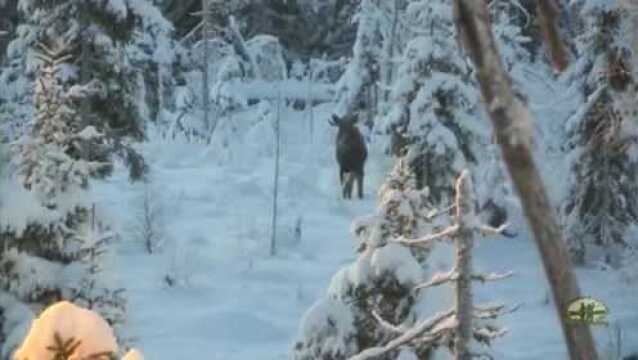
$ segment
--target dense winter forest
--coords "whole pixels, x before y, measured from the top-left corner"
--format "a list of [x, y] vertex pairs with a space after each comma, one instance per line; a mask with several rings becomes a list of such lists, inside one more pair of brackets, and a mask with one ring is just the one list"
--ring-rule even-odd
[[637, 360], [638, 351], [638, 0], [0, 0], [0, 360], [179, 359], [270, 360], [516, 359]]

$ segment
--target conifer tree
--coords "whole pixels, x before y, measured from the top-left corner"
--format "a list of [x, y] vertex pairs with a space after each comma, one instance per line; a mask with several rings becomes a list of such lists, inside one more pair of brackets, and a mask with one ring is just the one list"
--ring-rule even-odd
[[[428, 253], [428, 247], [413, 250], [392, 241], [397, 239], [422, 236], [431, 229], [431, 212], [426, 200], [428, 190], [416, 190], [414, 178], [405, 161], [400, 161], [395, 168], [380, 191], [380, 201], [376, 214], [355, 220], [352, 225], [352, 233], [358, 241], [358, 260], [343, 268], [333, 277], [326, 297], [316, 302], [305, 315], [300, 326], [299, 337], [293, 351], [293, 358], [299, 360], [329, 360], [346, 359], [365, 349], [384, 343], [394, 335], [378, 324], [378, 316], [395, 324], [411, 324], [416, 318], [414, 306], [421, 297], [421, 293], [413, 291], [414, 286], [424, 279], [426, 258]], [[395, 359], [399, 351], [393, 351], [378, 359]], [[430, 349], [417, 350], [418, 354], [426, 356]]]
[[98, 176], [104, 168], [110, 166], [109, 162], [94, 161], [86, 149], [103, 139], [103, 135], [91, 125], [86, 125], [82, 118], [82, 113], [76, 110], [78, 101], [101, 89], [93, 83], [83, 86], [65, 86], [60, 79], [60, 73], [71, 58], [66, 44], [53, 42], [49, 44], [39, 44], [39, 51], [36, 55], [41, 62], [40, 69], [35, 88], [35, 114], [28, 133], [12, 145], [12, 163], [16, 179], [26, 192], [23, 206], [32, 208], [32, 216], [22, 225], [12, 223], [11, 219], [2, 218], [0, 237], [0, 292], [28, 306], [34, 314], [52, 302], [67, 299], [99, 311], [114, 325], [123, 321], [124, 302], [118, 290], [110, 289], [99, 277], [101, 261], [108, 251], [107, 245], [113, 240], [114, 234], [99, 222], [87, 193], [90, 179]]
[[[9, 45], [9, 58], [13, 65], [4, 72], [3, 77], [12, 83], [10, 87], [12, 99], [20, 102], [17, 108], [5, 109], [9, 114], [17, 113], [19, 123], [14, 126], [22, 130], [32, 110], [26, 104], [30, 96], [29, 86], [37, 68], [37, 60], [31, 50], [39, 42], [44, 43], [61, 40], [71, 45], [67, 50], [72, 56], [69, 62], [61, 65], [60, 78], [66, 85], [86, 85], [90, 82], [101, 89], [82, 99], [78, 107], [85, 125], [92, 125], [105, 135], [100, 150], [92, 154], [95, 160], [103, 161], [106, 154], [118, 154], [129, 166], [131, 178], [138, 179], [144, 171], [145, 167], [142, 157], [132, 148], [132, 142], [143, 139], [143, 125], [136, 99], [136, 69], [126, 60], [125, 45], [131, 41], [136, 22], [139, 18], [139, 9], [146, 0], [111, 1], [99, 2], [71, 0], [19, 0], [18, 7], [24, 17], [24, 23], [19, 26], [18, 37]], [[107, 168], [103, 175], [109, 174]], [[26, 128], [20, 133], [28, 132]]]
[[584, 25], [591, 30], [586, 32], [578, 40], [578, 46], [581, 53], [583, 65], [579, 67], [583, 81], [583, 104], [566, 124], [568, 139], [566, 148], [569, 154], [571, 173], [569, 192], [563, 203], [562, 209], [567, 233], [566, 238], [575, 261], [581, 264], [598, 260], [618, 267], [623, 252], [632, 244], [624, 234], [638, 219], [638, 128], [636, 124], [638, 113], [636, 102], [636, 85], [631, 61], [628, 34], [623, 31], [623, 26], [627, 19], [617, 7], [603, 8], [589, 8], [589, 15]]
[[414, 33], [403, 54], [392, 94], [394, 105], [384, 119], [386, 130], [397, 133], [406, 140], [407, 158], [415, 173], [418, 187], [429, 187], [434, 205], [449, 204], [453, 191], [453, 181], [463, 168], [478, 161], [480, 155], [479, 151], [489, 143], [489, 132], [478, 118], [476, 110], [478, 95], [470, 75], [470, 68], [458, 47], [452, 16], [452, 7], [449, 1], [437, 0], [431, 1], [415, 0], [409, 2], [406, 12], [406, 19]]

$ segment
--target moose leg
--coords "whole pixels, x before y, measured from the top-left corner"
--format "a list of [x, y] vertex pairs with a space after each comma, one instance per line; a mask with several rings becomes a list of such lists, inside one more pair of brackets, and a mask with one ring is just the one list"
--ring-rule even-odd
[[359, 171], [356, 176], [357, 180], [357, 185], [358, 195], [359, 199], [363, 199], [363, 179], [364, 175], [363, 171]]
[[340, 175], [339, 173], [340, 179], [340, 183], [343, 187], [344, 179], [344, 172], [343, 168], [340, 167]]
[[344, 198], [349, 199], [352, 197], [352, 191], [354, 180], [354, 173], [348, 171], [345, 175], [345, 180], [343, 186], [343, 194]]

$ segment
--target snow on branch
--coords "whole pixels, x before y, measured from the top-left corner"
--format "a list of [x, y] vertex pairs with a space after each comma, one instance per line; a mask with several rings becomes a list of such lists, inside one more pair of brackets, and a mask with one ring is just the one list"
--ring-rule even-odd
[[[458, 270], [454, 269], [448, 272], [441, 272], [435, 273], [429, 281], [425, 283], [415, 286], [413, 290], [421, 290], [421, 289], [433, 287], [458, 280], [459, 275]], [[471, 280], [478, 281], [482, 283], [502, 280], [514, 276], [512, 271], [500, 274], [498, 273], [490, 273], [486, 274], [480, 273], [475, 273], [471, 275]]]
[[473, 234], [481, 230], [501, 234], [505, 226], [494, 229], [479, 223], [474, 208], [472, 183], [469, 171], [463, 170], [457, 180], [455, 186], [454, 204], [442, 212], [448, 212], [454, 208], [453, 224], [438, 232], [418, 239], [409, 240], [404, 238], [393, 240], [394, 243], [417, 247], [426, 246], [435, 241], [445, 238], [453, 238], [456, 249], [456, 259], [454, 267], [446, 272], [435, 273], [429, 281], [414, 287], [414, 291], [450, 283], [454, 283], [455, 293], [455, 303], [454, 308], [444, 313], [439, 313], [407, 329], [405, 325], [394, 325], [385, 320], [376, 312], [372, 312], [374, 319], [385, 329], [399, 336], [383, 345], [369, 348], [350, 358], [350, 360], [360, 360], [380, 357], [403, 346], [416, 346], [423, 348], [452, 343], [454, 349], [450, 348], [456, 359], [470, 358], [475, 354], [470, 346], [472, 340], [489, 345], [491, 341], [506, 334], [506, 329], [485, 322], [516, 309], [508, 309], [503, 305], [477, 307], [473, 305], [472, 282], [477, 281], [484, 283], [490, 281], [497, 281], [511, 277], [514, 273], [472, 273], [472, 260]]
[[373, 310], [372, 314], [376, 321], [384, 328], [392, 332], [401, 334], [408, 330], [400, 326], [396, 326], [383, 319], [377, 312]]
[[[435, 241], [439, 241], [448, 238], [453, 238], [459, 235], [462, 226], [466, 230], [472, 232], [479, 232], [485, 235], [504, 235], [504, 232], [507, 228], [508, 224], [503, 224], [496, 228], [479, 222], [474, 210], [471, 205], [472, 193], [471, 188], [464, 192], [463, 188], [465, 183], [470, 181], [468, 171], [464, 170], [457, 180], [456, 185], [455, 200], [453, 204], [439, 211], [433, 211], [426, 216], [427, 219], [432, 219], [442, 214], [447, 213], [453, 209], [455, 212], [455, 223], [440, 231], [417, 239], [406, 239], [402, 237], [390, 241], [409, 246], [420, 246], [427, 247], [432, 245]], [[466, 200], [469, 204], [463, 205]]]
[[494, 340], [503, 336], [508, 332], [506, 329], [488, 325], [480, 327], [473, 329], [473, 336], [475, 340], [481, 343], [489, 344]]
[[[439, 313], [430, 318], [424, 320], [417, 325], [410, 329], [402, 332], [400, 336], [390, 341], [384, 346], [369, 348], [354, 356], [349, 358], [349, 360], [357, 360], [374, 359], [409, 343], [423, 335], [419, 340], [419, 344], [428, 343], [434, 344], [445, 335], [453, 331], [456, 325], [455, 313], [453, 309], [443, 313]], [[383, 322], [387, 324], [384, 320]]]
[[454, 235], [458, 232], [458, 225], [452, 225], [447, 228], [437, 233], [432, 234], [418, 239], [411, 239], [399, 238], [390, 241], [397, 243], [405, 245], [414, 246], [428, 246], [436, 240], [440, 240], [446, 237], [450, 237]]
[[498, 273], [485, 273], [487, 274], [480, 273], [476, 273], [471, 275], [472, 280], [477, 281], [479, 281], [483, 283], [493, 281], [497, 281], [505, 279], [511, 277], [514, 273], [510, 271], [509, 272], [503, 273], [502, 274]]
[[513, 306], [508, 307], [504, 304], [488, 305], [480, 306], [475, 304], [473, 311], [473, 315], [475, 319], [494, 319], [498, 317], [506, 314], [513, 313], [521, 307], [520, 303]]
[[429, 281], [425, 283], [418, 285], [414, 288], [415, 291], [421, 289], [433, 287], [454, 281], [458, 278], [458, 274], [456, 270], [457, 269], [453, 269], [448, 272], [441, 272], [435, 273]]
[[456, 204], [453, 204], [441, 210], [433, 210], [425, 216], [426, 221], [427, 220], [432, 220], [437, 217], [448, 213], [456, 208]]
[[508, 225], [506, 222], [498, 227], [494, 227], [487, 225], [483, 224], [479, 224], [478, 229], [482, 233], [485, 235], [503, 235], [504, 231], [507, 229]]

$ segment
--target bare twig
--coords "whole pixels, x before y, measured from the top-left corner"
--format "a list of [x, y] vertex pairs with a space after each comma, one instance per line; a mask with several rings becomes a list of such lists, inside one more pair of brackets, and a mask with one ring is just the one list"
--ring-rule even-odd
[[512, 306], [508, 307], [504, 304], [490, 305], [479, 306], [479, 305], [474, 306], [473, 316], [477, 319], [493, 319], [500, 316], [511, 313], [518, 310], [522, 305], [519, 303]]
[[385, 328], [392, 332], [401, 334], [408, 330], [399, 326], [396, 326], [383, 319], [377, 312], [373, 310], [372, 314], [376, 321]]
[[513, 276], [513, 272], [509, 272], [501, 274], [496, 273], [484, 274], [478, 274], [476, 273], [471, 276], [472, 280], [483, 282], [493, 281], [497, 281], [505, 279], [510, 277]]
[[455, 235], [458, 230], [458, 225], [452, 225], [447, 228], [437, 233], [433, 234], [417, 239], [408, 239], [402, 238], [391, 240], [393, 242], [406, 245], [425, 246], [429, 245], [436, 240], [439, 240], [445, 237], [449, 237]]
[[428, 282], [418, 285], [414, 289], [415, 291], [426, 288], [433, 287], [446, 283], [454, 281], [458, 278], [458, 274], [455, 269], [454, 269], [446, 273], [438, 273], [434, 274], [432, 278]]
[[432, 220], [437, 217], [444, 214], [448, 213], [456, 207], [456, 204], [453, 204], [441, 210], [435, 210], [427, 214], [425, 217], [426, 220]]
[[503, 235], [503, 232], [507, 229], [508, 225], [507, 223], [503, 224], [498, 227], [493, 227], [488, 225], [482, 224], [479, 225], [478, 228], [484, 235]]

